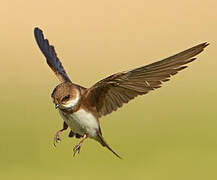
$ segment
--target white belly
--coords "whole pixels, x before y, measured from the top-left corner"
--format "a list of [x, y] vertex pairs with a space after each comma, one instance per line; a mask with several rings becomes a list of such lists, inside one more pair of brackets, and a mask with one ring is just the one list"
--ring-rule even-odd
[[89, 137], [93, 138], [96, 136], [96, 132], [99, 130], [99, 127], [97, 119], [90, 113], [85, 111], [86, 110], [81, 109], [76, 112], [72, 114], [65, 116], [61, 110], [59, 110], [59, 112], [61, 116], [66, 123], [71, 129], [74, 133], [78, 133], [78, 134], [82, 135], [86, 133], [87, 133]]

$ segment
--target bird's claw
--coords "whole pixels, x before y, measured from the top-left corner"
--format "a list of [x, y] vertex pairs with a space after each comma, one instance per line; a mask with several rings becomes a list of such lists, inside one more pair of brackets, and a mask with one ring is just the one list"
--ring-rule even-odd
[[76, 154], [77, 152], [79, 154], [80, 153], [81, 145], [82, 144], [80, 144], [76, 145], [73, 149], [73, 153], [74, 151], [73, 156], [73, 158]]
[[56, 148], [56, 144], [60, 142], [61, 140], [60, 136], [60, 132], [58, 131], [54, 137], [54, 142], [53, 143]]
[[79, 155], [81, 147], [84, 141], [87, 137], [87, 136], [85, 133], [82, 138], [82, 139], [79, 144], [77, 144], [73, 149], [73, 153], [74, 151], [73, 158], [76, 154], [77, 152]]

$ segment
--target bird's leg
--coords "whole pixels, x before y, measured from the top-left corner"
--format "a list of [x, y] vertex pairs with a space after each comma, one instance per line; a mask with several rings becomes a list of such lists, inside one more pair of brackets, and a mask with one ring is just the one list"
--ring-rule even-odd
[[82, 145], [84, 141], [87, 137], [87, 136], [88, 135], [84, 134], [81, 141], [78, 143], [80, 144], [78, 144], [73, 148], [73, 152], [75, 153], [73, 155], [74, 157], [77, 152], [80, 153], [80, 150]]
[[55, 148], [56, 146], [56, 142], [57, 144], [60, 140], [61, 142], [61, 140], [60, 136], [62, 132], [68, 128], [68, 126], [64, 121], [63, 126], [63, 128], [61, 130], [57, 131], [54, 137], [54, 143], [53, 141]]

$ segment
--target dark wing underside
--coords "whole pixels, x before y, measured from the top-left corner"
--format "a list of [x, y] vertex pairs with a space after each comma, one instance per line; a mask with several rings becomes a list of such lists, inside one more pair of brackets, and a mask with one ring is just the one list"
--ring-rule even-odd
[[138, 68], [132, 70], [119, 73], [110, 76], [98, 82], [90, 88], [86, 90], [85, 96], [87, 105], [94, 107], [97, 110], [99, 117], [106, 115], [116, 110], [129, 101], [139, 95], [145, 94], [154, 89], [160, 88], [162, 83], [169, 80], [171, 76], [176, 74], [187, 67], [186, 64], [191, 62], [195, 60], [194, 56], [202, 52], [204, 48], [209, 44], [207, 43], [203, 43], [177, 54], [160, 61]]
[[36, 27], [34, 30], [34, 35], [37, 43], [41, 51], [44, 55], [46, 57], [47, 63], [54, 72], [58, 78], [61, 82], [71, 82], [71, 81], [65, 71], [59, 59], [58, 58], [53, 45], [49, 45], [49, 41], [46, 39], [44, 39], [43, 33], [40, 29]]

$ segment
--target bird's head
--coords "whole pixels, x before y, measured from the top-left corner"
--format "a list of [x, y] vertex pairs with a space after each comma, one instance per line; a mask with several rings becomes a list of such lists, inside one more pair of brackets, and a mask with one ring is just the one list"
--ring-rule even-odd
[[60, 84], [59, 84], [53, 91], [51, 95], [52, 98], [56, 108], [64, 109], [73, 108], [75, 106], [76, 106], [80, 99], [80, 91], [77, 89], [78, 88], [71, 83], [69, 82], [65, 82]]

